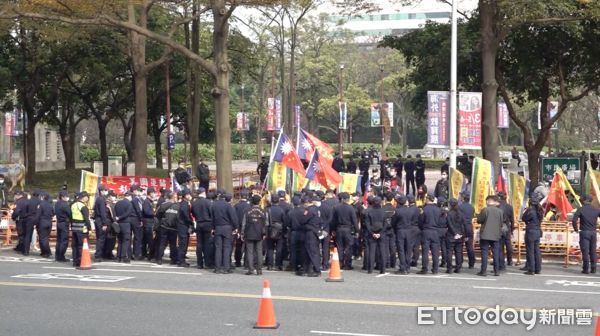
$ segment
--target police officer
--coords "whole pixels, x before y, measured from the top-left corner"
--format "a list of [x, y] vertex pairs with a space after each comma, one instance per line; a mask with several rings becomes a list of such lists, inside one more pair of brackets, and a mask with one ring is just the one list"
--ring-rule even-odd
[[353, 174], [356, 174], [357, 166], [357, 165], [352, 157], [349, 160], [348, 164], [346, 166], [346, 172]]
[[415, 163], [415, 170], [416, 184], [417, 188], [425, 184], [425, 164], [423, 160], [422, 159], [420, 154], [417, 154], [416, 157], [417, 159]]
[[305, 237], [305, 248], [307, 255], [304, 265], [304, 272], [310, 277], [316, 277], [321, 276], [321, 263], [319, 249], [319, 232], [321, 228], [321, 220], [316, 203], [321, 199], [317, 196], [304, 195], [302, 200], [304, 207], [303, 217], [301, 223], [304, 229]]
[[155, 256], [155, 250], [153, 242], [153, 232], [156, 226], [154, 201], [155, 195], [155, 190], [153, 187], [149, 187], [146, 192], [141, 194], [142, 206], [142, 214], [143, 230], [141, 246], [141, 254], [143, 258], [147, 258], [148, 261], [152, 260]]
[[230, 266], [233, 235], [238, 233], [238, 222], [236, 214], [233, 208], [225, 199], [227, 195], [223, 189], [217, 190], [218, 198], [214, 201], [212, 209], [213, 215], [212, 227], [214, 231], [215, 247], [215, 268], [214, 272], [217, 274], [228, 274], [233, 273]]
[[88, 193], [84, 191], [76, 194], [76, 201], [71, 206], [71, 223], [72, 239], [73, 261], [73, 266], [78, 267], [80, 266], [83, 243], [83, 239], [87, 237], [91, 228], [89, 209], [86, 205], [89, 199]]
[[422, 245], [422, 232], [421, 227], [419, 222], [422, 209], [422, 206], [417, 206], [417, 201], [414, 195], [408, 194], [407, 197], [407, 201], [411, 210], [417, 213], [418, 219], [416, 224], [413, 229], [412, 244], [413, 248], [410, 266], [413, 267], [417, 267], [419, 258], [421, 257]]
[[440, 227], [441, 215], [441, 209], [434, 203], [435, 197], [431, 194], [427, 196], [422, 212], [419, 219], [419, 223], [422, 235], [422, 270], [416, 274], [427, 274], [429, 270], [429, 253], [431, 250], [432, 260], [432, 274], [438, 274], [440, 246], [439, 234], [436, 228]]
[[[411, 195], [416, 195], [415, 178], [414, 171], [415, 173], [415, 164], [411, 156], [412, 155], [408, 155], [406, 160], [404, 164], [405, 177], [406, 183], [406, 195], [413, 194]], [[411, 191], [411, 186], [412, 188], [412, 194]]]
[[367, 185], [369, 182], [369, 174], [370, 162], [366, 155], [363, 155], [362, 159], [359, 162], [358, 166], [361, 176], [362, 174], [361, 181], [361, 193], [365, 193], [367, 190]]
[[94, 256], [94, 262], [101, 262], [105, 244], [106, 237], [108, 233], [110, 222], [109, 222], [106, 210], [106, 196], [108, 195], [108, 191], [106, 187], [101, 184], [98, 188], [99, 194], [96, 196], [93, 207], [94, 220], [96, 239], [96, 250]]
[[119, 262], [130, 263], [131, 256], [130, 252], [131, 236], [131, 228], [132, 224], [130, 219], [133, 214], [135, 216], [132, 203], [132, 192], [126, 192], [123, 199], [119, 201], [115, 204], [115, 221], [119, 224], [118, 245], [117, 257]]
[[181, 200], [179, 203], [177, 228], [178, 236], [178, 247], [177, 258], [178, 256], [177, 265], [180, 267], [188, 267], [191, 265], [186, 262], [186, 257], [188, 246], [190, 233], [193, 232], [194, 226], [191, 210], [191, 203], [192, 197], [189, 189], [186, 189], [180, 192]]
[[13, 250], [24, 254], [25, 235], [26, 209], [28, 201], [27, 196], [25, 193], [19, 190], [15, 194], [15, 207], [11, 215], [12, 220], [15, 222], [18, 236], [18, 241], [17, 246]]
[[209, 187], [210, 177], [210, 170], [208, 166], [204, 163], [203, 158], [200, 158], [200, 162], [197, 168], [197, 177], [199, 181], [199, 186], [205, 189], [206, 191]]
[[511, 266], [512, 264], [512, 257], [513, 249], [512, 245], [511, 238], [514, 228], [514, 216], [513, 207], [507, 203], [506, 199], [507, 197], [505, 192], [498, 192], [499, 203], [500, 203], [499, 207], [504, 213], [504, 215], [507, 220], [507, 224], [508, 228], [507, 232], [503, 232], [501, 238], [499, 242], [499, 270], [502, 271], [506, 269], [506, 265]]
[[268, 172], [269, 166], [268, 161], [267, 163], [266, 157], [262, 157], [261, 161], [257, 167], [257, 171], [256, 169], [257, 174], [259, 174], [260, 178], [260, 183], [263, 184], [266, 178]]
[[[448, 230], [446, 239], [448, 244], [447, 248], [446, 263], [447, 269], [446, 273], [460, 273], [463, 261], [463, 244], [465, 233], [465, 222], [458, 208], [458, 199], [452, 198], [448, 202], [449, 206], [449, 210], [447, 214]], [[452, 269], [452, 258], [453, 254], [455, 258], [455, 267]]]
[[211, 200], [207, 199], [206, 190], [201, 186], [198, 191], [199, 193], [198, 198], [195, 199], [192, 205], [192, 213], [196, 222], [196, 229], [197, 245], [196, 249], [197, 263], [197, 269], [210, 268], [214, 268], [214, 245], [212, 233], [212, 204]]
[[444, 267], [446, 266], [448, 247], [447, 233], [448, 231], [448, 202], [443, 196], [437, 199], [441, 212], [441, 217], [436, 228], [438, 232], [439, 238], [441, 256], [441, 260], [440, 267]]
[[[240, 194], [240, 199], [238, 203], [234, 205], [234, 209], [239, 222], [238, 226], [241, 228], [241, 226], [244, 214], [252, 205], [248, 202], [249, 192], [243, 189]], [[235, 267], [242, 267], [243, 246], [243, 242], [240, 234], [235, 237], [234, 244], [235, 251], [234, 253]], [[241, 232], [243, 233], [243, 229]]]
[[597, 208], [591, 205], [592, 199], [591, 195], [583, 195], [581, 198], [583, 205], [575, 213], [572, 220], [572, 224], [575, 232], [579, 232], [580, 242], [579, 241], [583, 262], [582, 274], [596, 273], [596, 250], [597, 240], [596, 235], [597, 221], [600, 216], [600, 209]]
[[[267, 220], [266, 225], [267, 238], [266, 236], [267, 251], [266, 258], [267, 270], [272, 270], [276, 267], [278, 271], [283, 271], [283, 257], [284, 231], [285, 213], [284, 209], [279, 206], [279, 196], [275, 194], [271, 196], [270, 206], [266, 210], [266, 216]], [[274, 255], [276, 252], [276, 260]]]
[[69, 260], [65, 258], [65, 254], [68, 247], [68, 243], [69, 223], [72, 216], [70, 207], [68, 203], [69, 201], [68, 191], [59, 191], [58, 200], [55, 206], [54, 210], [56, 217], [56, 239], [55, 260], [59, 262], [68, 262]]
[[38, 212], [37, 217], [40, 219], [37, 226], [38, 230], [39, 242], [41, 253], [42, 258], [50, 258], [52, 254], [51, 253], [50, 244], [49, 240], [52, 227], [52, 220], [54, 216], [54, 210], [48, 193], [42, 191], [41, 196], [41, 200], [40, 204], [38, 208]]
[[158, 208], [156, 212], [156, 217], [159, 224], [158, 233], [160, 236], [160, 241], [156, 256], [156, 263], [162, 265], [165, 248], [167, 243], [169, 244], [171, 265], [175, 265], [178, 259], [177, 256], [178, 251], [177, 244], [178, 230], [177, 230], [179, 219], [179, 206], [177, 194], [171, 191], [165, 191], [165, 200]]
[[142, 193], [140, 187], [136, 185], [131, 185], [130, 190], [133, 194], [131, 202], [134, 210], [130, 217], [131, 227], [133, 235], [133, 250], [129, 252], [133, 255], [132, 260], [142, 260], [142, 243], [144, 231], [143, 222], [143, 201], [141, 197]]
[[337, 154], [334, 159], [332, 163], [332, 168], [339, 173], [340, 172], [344, 172], [346, 167], [345, 168], [345, 163], [343, 159], [343, 155], [341, 154]]
[[526, 225], [525, 230], [526, 252], [527, 268], [526, 275], [540, 274], [541, 270], [541, 256], [540, 245], [539, 247], [542, 232], [541, 231], [541, 223], [543, 218], [544, 212], [543, 208], [539, 205], [539, 201], [537, 198], [529, 199], [529, 207], [524, 212], [521, 219]]
[[25, 230], [23, 250], [23, 255], [28, 256], [29, 254], [30, 248], [32, 241], [32, 236], [34, 228], [39, 222], [38, 209], [40, 202], [39, 195], [40, 197], [40, 191], [35, 189], [32, 193], [31, 198], [28, 200], [24, 210], [25, 224]]
[[393, 204], [394, 196], [393, 192], [388, 191], [385, 195], [385, 200], [384, 204], [382, 208], [385, 214], [385, 224], [386, 230], [383, 237], [386, 248], [382, 253], [384, 253], [384, 260], [386, 264], [385, 266], [394, 269], [396, 266], [396, 251], [397, 253], [396, 238], [395, 231], [392, 224], [393, 218], [396, 212], [396, 209]]
[[327, 271], [329, 268], [331, 229], [331, 224], [333, 216], [333, 210], [339, 203], [335, 197], [332, 190], [328, 190], [326, 199], [324, 194], [321, 190], [317, 191], [317, 195], [320, 201], [316, 202], [321, 220], [321, 231], [320, 235], [323, 239], [320, 239], [321, 251], [321, 269]]
[[476, 260], [474, 250], [473, 231], [473, 227], [472, 222], [474, 214], [474, 207], [470, 203], [470, 195], [465, 192], [461, 194], [462, 198], [462, 202], [459, 203], [458, 210], [460, 211], [464, 221], [465, 234], [464, 241], [466, 248], [467, 255], [468, 261], [468, 268], [473, 270]]
[[380, 273], [385, 274], [385, 249], [386, 251], [385, 240], [386, 229], [385, 213], [381, 206], [382, 200], [378, 195], [372, 198], [372, 206], [365, 216], [365, 226], [367, 234], [368, 250], [368, 255], [369, 261], [367, 267], [368, 274], [373, 273], [377, 251], [379, 248], [378, 263], [380, 266]]
[[402, 194], [397, 199], [398, 206], [392, 219], [392, 226], [395, 232], [397, 244], [396, 242], [398, 253], [398, 270], [394, 273], [404, 275], [409, 273], [410, 261], [409, 255], [412, 255], [412, 248], [411, 244], [413, 231], [411, 223], [418, 218], [411, 218], [412, 214], [411, 210], [407, 205], [407, 200], [406, 196]]
[[[120, 228], [115, 218], [115, 214], [114, 207], [117, 201], [117, 197], [114, 191], [110, 190], [107, 195], [106, 200], [105, 206], [108, 219], [109, 227], [107, 231], [102, 258], [106, 260], [114, 260], [115, 258], [113, 251], [116, 245]], [[115, 226], [114, 223], [117, 223]]]
[[241, 231], [241, 238], [244, 242], [246, 247], [246, 251], [248, 271], [244, 274], [249, 275], [253, 275], [256, 268], [257, 275], [262, 275], [262, 242], [266, 235], [266, 231], [267, 217], [265, 212], [260, 207], [261, 196], [257, 195], [253, 195], [251, 201], [252, 205], [248, 208], [247, 206], [242, 214]]
[[347, 270], [353, 269], [352, 264], [352, 247], [355, 233], [359, 231], [357, 216], [355, 209], [349, 204], [350, 200], [350, 195], [344, 192], [339, 194], [341, 202], [334, 210], [331, 229], [335, 236], [342, 269]]
[[294, 196], [292, 199], [293, 208], [286, 214], [286, 226], [289, 233], [290, 241], [290, 267], [292, 271], [296, 272], [297, 275], [302, 275], [302, 267], [304, 264], [306, 257], [306, 251], [304, 243], [305, 235], [301, 224], [304, 216], [304, 208], [302, 204], [300, 196]]

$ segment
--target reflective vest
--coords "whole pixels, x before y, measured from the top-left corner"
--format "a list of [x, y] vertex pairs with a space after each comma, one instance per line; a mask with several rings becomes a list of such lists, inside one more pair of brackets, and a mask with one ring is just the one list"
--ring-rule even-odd
[[81, 209], [85, 207], [85, 206], [86, 205], [81, 202], [76, 202], [71, 205], [72, 218], [71, 229], [73, 231], [80, 231], [84, 233], [88, 232], [85, 226], [85, 220], [83, 215], [81, 211]]

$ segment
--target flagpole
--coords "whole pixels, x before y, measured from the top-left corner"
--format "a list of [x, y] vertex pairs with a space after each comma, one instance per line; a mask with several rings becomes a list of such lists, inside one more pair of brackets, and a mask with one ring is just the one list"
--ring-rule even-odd
[[267, 175], [263, 183], [262, 189], [264, 190], [266, 186], [267, 182], [270, 177], [271, 173], [271, 165], [273, 160], [274, 154], [275, 146], [279, 141], [281, 137], [282, 133], [283, 125], [279, 131], [279, 135], [277, 139], [277, 142], [271, 141], [271, 148]]

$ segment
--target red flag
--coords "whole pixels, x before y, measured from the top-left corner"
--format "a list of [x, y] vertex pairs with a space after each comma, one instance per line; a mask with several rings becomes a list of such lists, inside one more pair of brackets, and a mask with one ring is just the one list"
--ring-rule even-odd
[[495, 188], [497, 193], [499, 192], [503, 192], [508, 195], [507, 188], [504, 174], [504, 170], [502, 166], [500, 168], [499, 175], [498, 175]]
[[328, 144], [322, 141], [313, 135], [309, 133], [302, 129], [300, 129], [301, 134], [301, 138], [305, 138], [312, 146], [314, 149], [318, 149], [320, 154], [320, 158], [326, 160], [330, 162], [333, 161], [333, 155], [334, 151]]
[[343, 180], [340, 174], [332, 168], [330, 162], [327, 161], [320, 157], [320, 153], [317, 148], [314, 152], [306, 172], [306, 178], [312, 181], [316, 181], [323, 186], [327, 188], [333, 189]]
[[292, 143], [286, 134], [282, 132], [279, 137], [274, 153], [273, 160], [279, 162], [283, 164], [289, 168], [303, 175], [305, 174], [305, 170], [303, 165]]
[[560, 220], [567, 220], [567, 214], [571, 212], [573, 208], [567, 197], [565, 193], [565, 187], [559, 175], [555, 173], [550, 189], [549, 193], [547, 197], [547, 202], [554, 204], [557, 208], [560, 213]]

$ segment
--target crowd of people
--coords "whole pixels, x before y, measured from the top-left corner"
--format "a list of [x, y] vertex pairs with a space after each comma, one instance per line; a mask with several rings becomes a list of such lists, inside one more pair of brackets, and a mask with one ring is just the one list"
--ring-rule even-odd
[[[341, 267], [346, 270], [361, 266], [364, 271], [384, 273], [392, 268], [398, 275], [413, 272], [420, 274], [438, 273], [441, 266], [449, 273], [460, 273], [463, 267], [463, 251], [467, 254], [467, 268], [475, 268], [473, 219], [475, 215], [467, 193], [461, 194], [460, 199], [447, 198], [447, 193], [426, 193], [421, 185], [416, 196], [395, 191], [388, 187], [373, 187], [367, 195], [306, 190], [289, 196], [283, 189], [271, 194], [257, 187], [241, 191], [239, 199], [224, 190], [208, 191], [203, 187], [175, 192], [134, 185], [120, 198], [103, 186], [99, 187], [92, 208], [87, 207], [89, 196], [86, 192], [76, 193], [73, 202], [66, 191], [61, 191], [55, 204], [47, 193], [35, 190], [29, 196], [20, 191], [16, 193], [16, 206], [11, 216], [17, 225], [19, 242], [15, 250], [29, 256], [32, 233], [37, 229], [42, 257], [52, 258], [49, 240], [53, 217], [56, 216], [56, 245], [54, 257], [57, 262], [68, 262], [66, 255], [70, 234], [73, 266], [79, 266], [83, 241], [91, 232], [95, 233], [95, 262], [110, 260], [127, 263], [133, 260], [147, 260], [162, 264], [168, 246], [170, 264], [189, 268], [188, 247], [191, 236], [196, 238], [196, 267], [224, 274], [233, 272], [236, 267], [245, 267], [247, 275], [261, 274], [263, 267], [277, 271], [289, 270], [299, 275], [316, 277], [329, 268], [330, 248], [335, 245], [339, 253]], [[488, 252], [493, 255], [493, 274], [497, 275], [512, 264], [512, 233], [514, 229], [513, 210], [504, 193], [487, 197], [487, 206], [475, 218], [480, 225], [481, 268], [478, 275], [487, 276]], [[582, 196], [583, 205], [574, 215], [572, 226], [580, 233], [584, 273], [596, 272], [596, 223], [600, 210], [592, 206], [590, 196]], [[543, 212], [537, 197], [532, 197], [521, 219], [526, 223], [525, 236], [527, 255], [526, 274], [541, 273], [540, 243]]]

